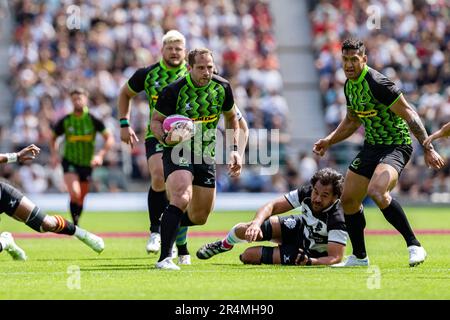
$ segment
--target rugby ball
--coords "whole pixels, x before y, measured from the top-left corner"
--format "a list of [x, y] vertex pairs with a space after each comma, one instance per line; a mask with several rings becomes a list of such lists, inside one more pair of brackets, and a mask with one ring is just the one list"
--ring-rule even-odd
[[194, 124], [193, 120], [185, 116], [174, 114], [176, 115], [171, 115], [165, 118], [163, 122], [163, 130], [166, 132], [176, 129], [185, 124], [188, 124], [188, 129], [192, 131], [194, 131]]

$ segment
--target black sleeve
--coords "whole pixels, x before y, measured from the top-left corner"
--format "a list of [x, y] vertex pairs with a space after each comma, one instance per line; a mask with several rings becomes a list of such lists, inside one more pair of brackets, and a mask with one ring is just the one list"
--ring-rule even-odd
[[222, 108], [223, 111], [230, 111], [234, 105], [235, 104], [233, 95], [232, 91], [231, 86], [229, 83], [225, 83], [227, 84], [224, 84], [225, 93], [225, 97], [224, 102]]
[[91, 116], [92, 120], [95, 128], [97, 132], [103, 132], [106, 128], [103, 122], [99, 119], [92, 115]]
[[305, 198], [312, 196], [311, 195], [312, 187], [309, 185], [305, 185], [301, 187], [300, 187], [297, 192], [298, 192], [298, 196], [300, 204]]
[[382, 103], [387, 106], [391, 106], [400, 95], [401, 91], [390, 79], [378, 72], [376, 72], [369, 74], [371, 75], [367, 78], [372, 93], [376, 99]]
[[65, 117], [64, 117], [58, 121], [52, 128], [55, 135], [58, 136], [63, 135], [65, 133], [64, 130], [64, 120], [67, 118]]
[[171, 87], [167, 85], [162, 91], [159, 97], [155, 106], [156, 111], [160, 113], [165, 116], [169, 116], [175, 114], [176, 112], [176, 105], [177, 101], [175, 93]]
[[327, 227], [328, 231], [333, 230], [341, 230], [346, 231], [346, 227], [345, 222], [344, 213], [341, 206], [338, 204], [336, 209], [329, 213], [327, 224]]
[[138, 93], [144, 90], [145, 80], [148, 72], [148, 68], [139, 68], [132, 76], [128, 81], [128, 85], [130, 89], [136, 93]]

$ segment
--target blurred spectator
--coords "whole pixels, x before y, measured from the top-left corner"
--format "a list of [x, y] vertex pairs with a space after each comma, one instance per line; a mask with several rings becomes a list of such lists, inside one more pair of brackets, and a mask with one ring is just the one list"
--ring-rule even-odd
[[[238, 105], [250, 124], [250, 128], [280, 129], [280, 160], [285, 161], [286, 146], [289, 142], [289, 132], [286, 125], [288, 110], [285, 100], [281, 95], [282, 83], [276, 52], [276, 45], [272, 27], [272, 19], [267, 0], [248, 0], [218, 1], [200, 0], [126, 1], [122, 0], [76, 1], [65, 1], [13, 0], [11, 5], [15, 13], [14, 41], [10, 49], [11, 88], [14, 92], [12, 137], [15, 148], [31, 142], [38, 143], [43, 150], [38, 163], [45, 164], [50, 128], [55, 121], [70, 111], [69, 90], [78, 85], [89, 90], [91, 100], [89, 106], [92, 112], [103, 120], [118, 139], [119, 128], [116, 113], [117, 98], [119, 89], [138, 67], [151, 64], [159, 59], [162, 34], [171, 29], [177, 29], [186, 36], [188, 48], [203, 46], [212, 48], [219, 72], [232, 82]], [[99, 172], [98, 190], [122, 190], [130, 184], [119, 185], [114, 177], [118, 170], [126, 173], [123, 181], [131, 179], [141, 182], [143, 190], [147, 188], [147, 172], [144, 145], [140, 143], [131, 153], [118, 143], [111, 152], [111, 157], [118, 160], [109, 164], [105, 172]], [[141, 96], [133, 100], [131, 121], [142, 142], [148, 120], [148, 103], [146, 97]], [[226, 174], [222, 175], [220, 190], [225, 191], [237, 191], [245, 189], [260, 190], [264, 189], [265, 178], [255, 179], [251, 174], [257, 174], [259, 165], [255, 164], [256, 169], [250, 170], [250, 187], [229, 179]], [[74, 4], [79, 6], [80, 16], [68, 16], [67, 7]], [[270, 135], [256, 137], [256, 145], [270, 142]], [[53, 181], [49, 187], [60, 190], [59, 184]]]

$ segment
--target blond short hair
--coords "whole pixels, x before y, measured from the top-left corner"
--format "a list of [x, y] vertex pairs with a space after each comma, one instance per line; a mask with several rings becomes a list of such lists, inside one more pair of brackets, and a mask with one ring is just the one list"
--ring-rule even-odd
[[162, 41], [163, 45], [174, 42], [182, 42], [183, 45], [185, 45], [186, 41], [184, 35], [179, 32], [180, 31], [174, 30], [170, 30], [163, 36]]

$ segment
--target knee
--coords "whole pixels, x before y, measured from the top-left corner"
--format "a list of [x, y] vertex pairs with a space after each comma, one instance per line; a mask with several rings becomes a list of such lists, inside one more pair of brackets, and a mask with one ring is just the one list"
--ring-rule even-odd
[[[170, 191], [171, 196], [170, 201], [171, 204], [176, 206], [182, 210], [182, 211], [186, 211], [187, 208], [192, 198], [192, 194], [187, 190], [183, 191], [176, 190], [171, 192]], [[196, 223], [198, 221], [192, 221]], [[206, 223], [206, 218], [205, 221]]]
[[153, 190], [157, 191], [161, 191], [165, 189], [165, 181], [163, 172], [162, 168], [157, 168], [159, 169], [152, 170], [151, 174], [150, 172], [151, 178], [151, 185]]
[[258, 255], [256, 250], [253, 250], [256, 248], [249, 248], [245, 250], [239, 257], [242, 263], [247, 264], [261, 264], [261, 259], [260, 255]]
[[379, 188], [375, 186], [369, 186], [368, 191], [368, 195], [377, 205], [381, 205], [387, 201], [388, 201], [389, 195], [389, 194], [380, 188]]

